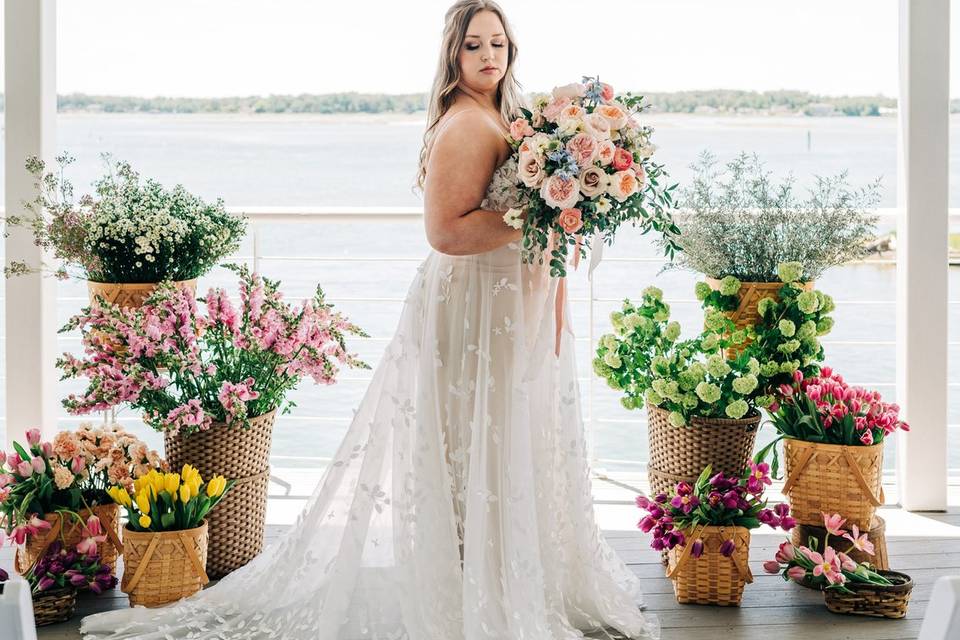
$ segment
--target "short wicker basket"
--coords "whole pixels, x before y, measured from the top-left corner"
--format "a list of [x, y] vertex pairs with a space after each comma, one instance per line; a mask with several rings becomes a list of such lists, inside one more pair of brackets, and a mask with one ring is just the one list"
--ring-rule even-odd
[[[75, 547], [82, 539], [83, 526], [91, 513], [91, 510], [83, 509], [78, 512], [82, 519], [81, 522], [69, 515], [63, 517], [57, 513], [47, 514], [44, 519], [51, 523], [52, 527], [42, 534], [31, 536], [25, 544], [18, 547], [15, 558], [15, 570], [21, 575], [26, 575], [35, 562], [44, 554], [51, 543], [62, 538], [65, 547]], [[122, 548], [120, 537], [120, 519], [119, 506], [113, 503], [92, 507], [92, 513], [98, 516], [108, 539], [98, 544], [98, 551], [103, 564], [110, 566], [112, 574], [115, 574], [117, 558]]]
[[883, 443], [867, 446], [853, 446], [824, 444], [784, 438], [787, 480], [782, 491], [789, 499], [792, 514], [798, 523], [817, 526], [823, 523], [823, 513], [833, 514], [837, 513], [846, 518], [845, 528], [849, 529], [855, 524], [862, 530], [870, 530], [877, 508], [885, 502], [881, 480], [883, 452]]
[[128, 594], [131, 606], [140, 605], [151, 607], [164, 605], [195, 593], [210, 581], [204, 568], [207, 558], [207, 523], [203, 522], [199, 527], [190, 530], [162, 532], [140, 532], [126, 529], [124, 533], [124, 559], [125, 567], [120, 589]]
[[850, 594], [831, 589], [824, 590], [824, 599], [827, 609], [835, 613], [861, 615], [899, 619], [905, 617], [913, 587], [912, 579], [908, 575], [893, 571], [877, 571], [895, 584], [887, 586], [848, 582], [846, 586], [856, 593]]
[[209, 528], [209, 550], [205, 569], [211, 579], [219, 579], [252, 560], [263, 549], [267, 494], [270, 473], [269, 460], [273, 427], [276, 411], [253, 418], [249, 429], [229, 427], [222, 423], [215, 423], [207, 430], [187, 435], [166, 433], [164, 437], [165, 456], [172, 469], [178, 471], [185, 463], [195, 467], [206, 481], [217, 474], [236, 481], [233, 487], [207, 516]]
[[[670, 549], [668, 557], [667, 577], [672, 580], [677, 602], [683, 604], [707, 604], [727, 606], [740, 606], [744, 584], [754, 581], [749, 565], [750, 531], [743, 527], [701, 526], [684, 532], [687, 544]], [[693, 558], [690, 552], [693, 542], [699, 538], [704, 542], [703, 554], [698, 558]], [[728, 540], [734, 540], [735, 550], [729, 558], [720, 553], [721, 545]]]
[[692, 417], [688, 426], [680, 427], [673, 426], [668, 420], [669, 412], [663, 408], [647, 405], [648, 419], [649, 451], [648, 476], [652, 494], [667, 493], [680, 481], [694, 482], [706, 466], [710, 465], [715, 472], [738, 474], [746, 467], [751, 457], [761, 417], [757, 414], [737, 420]]
[[44, 592], [32, 594], [34, 620], [37, 627], [63, 622], [69, 620], [75, 612], [77, 604], [76, 589], [69, 587], [63, 587]]

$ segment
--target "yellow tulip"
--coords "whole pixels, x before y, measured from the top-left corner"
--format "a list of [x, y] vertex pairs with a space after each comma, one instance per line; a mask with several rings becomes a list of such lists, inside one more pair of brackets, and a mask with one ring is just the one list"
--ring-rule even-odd
[[182, 503], [186, 504], [191, 498], [190, 486], [187, 484], [181, 484], [179, 491], [179, 496]]
[[154, 492], [154, 498], [165, 489], [165, 480], [163, 474], [158, 472], [154, 474], [151, 482]]
[[189, 484], [191, 492], [191, 496], [195, 496], [199, 495], [200, 486], [202, 485], [201, 478], [197, 476], [192, 478]]
[[141, 515], [139, 519], [139, 523], [141, 527], [145, 529], [149, 527], [152, 521], [148, 515]]
[[164, 476], [164, 489], [169, 493], [174, 496], [176, 495], [180, 484], [180, 475], [176, 473], [169, 473]]
[[225, 486], [225, 479], [221, 476], [214, 476], [208, 483], [206, 487], [206, 493], [208, 497], [216, 497], [222, 494]]
[[150, 510], [150, 505], [149, 498], [146, 492], [142, 492], [136, 496], [137, 506], [141, 513], [145, 514], [149, 514]]

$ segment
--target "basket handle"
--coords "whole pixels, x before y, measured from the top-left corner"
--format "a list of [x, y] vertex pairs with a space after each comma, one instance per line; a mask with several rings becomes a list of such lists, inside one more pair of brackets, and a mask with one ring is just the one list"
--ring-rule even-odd
[[797, 465], [793, 469], [786, 481], [782, 490], [783, 495], [789, 496], [789, 491], [799, 478], [800, 475], [811, 459], [815, 450], [812, 448], [806, 448], [801, 455]]
[[112, 526], [105, 527], [106, 533], [108, 540], [114, 547], [118, 555], [123, 555], [123, 546], [121, 541], [116, 532]]
[[201, 579], [201, 585], [205, 585], [209, 583], [209, 578], [202, 563], [197, 556], [190, 539], [184, 531], [179, 531], [179, 537], [185, 552]]
[[879, 498], [875, 496], [873, 492], [869, 487], [862, 473], [860, 466], [853, 457], [847, 448], [842, 448], [843, 455], [848, 465], [853, 471], [852, 475], [873, 506], [878, 507], [882, 506], [885, 501], [884, 491], [881, 482]]
[[675, 577], [678, 572], [683, 568], [689, 558], [694, 541], [700, 537], [706, 525], [700, 525], [699, 528], [694, 530], [695, 535], [691, 535], [689, 544], [685, 544], [684, 549], [673, 568], [668, 570], [666, 577], [671, 579]]
[[123, 590], [128, 593], [132, 593], [141, 579], [159, 543], [160, 535], [153, 536], [135, 573], [131, 580]]
[[748, 563], [744, 563], [744, 559], [735, 551], [730, 557], [735, 567], [740, 575], [748, 585], [754, 581], [753, 575]]

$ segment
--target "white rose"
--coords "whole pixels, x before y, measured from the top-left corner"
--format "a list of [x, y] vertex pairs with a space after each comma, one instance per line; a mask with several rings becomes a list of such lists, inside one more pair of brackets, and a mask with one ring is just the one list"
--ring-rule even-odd
[[598, 159], [602, 166], [607, 166], [613, 162], [616, 150], [616, 146], [611, 140], [604, 140], [598, 147]]
[[572, 99], [580, 98], [584, 96], [586, 92], [586, 87], [581, 83], [573, 83], [556, 87], [552, 91], [553, 98]]
[[584, 122], [579, 118], [564, 118], [558, 121], [557, 133], [562, 136], [571, 136], [580, 131], [583, 127]]
[[520, 153], [533, 153], [537, 155], [542, 155], [543, 151], [552, 139], [550, 135], [542, 132], [537, 132], [532, 136], [526, 137], [518, 148]]
[[594, 112], [585, 116], [583, 119], [584, 131], [601, 141], [610, 139], [610, 126], [608, 120], [598, 113]]
[[521, 152], [519, 157], [518, 168], [518, 174], [520, 179], [524, 185], [531, 188], [535, 188], [540, 186], [545, 176], [543, 168], [544, 163], [542, 155], [531, 152]]
[[640, 147], [638, 151], [639, 155], [643, 158], [648, 158], [652, 156], [655, 151], [657, 147], [655, 144], [650, 143], [644, 145]]
[[559, 209], [563, 209], [572, 208], [580, 198], [579, 180], [573, 179], [564, 179], [557, 175], [553, 175], [545, 179], [542, 184], [540, 192], [540, 196], [548, 206]]
[[608, 193], [615, 199], [622, 202], [637, 192], [640, 186], [636, 175], [630, 168], [613, 174], [610, 178], [610, 184], [608, 188]]
[[580, 190], [583, 195], [589, 198], [602, 194], [607, 190], [609, 181], [608, 177], [604, 170], [594, 166], [592, 166], [581, 172], [579, 178], [580, 186]]

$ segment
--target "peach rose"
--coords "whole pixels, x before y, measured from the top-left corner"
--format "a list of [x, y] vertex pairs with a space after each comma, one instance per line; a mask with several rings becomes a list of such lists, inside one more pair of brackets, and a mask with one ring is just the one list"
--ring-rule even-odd
[[579, 176], [580, 188], [581, 193], [586, 197], [591, 198], [605, 192], [608, 186], [608, 177], [604, 170], [596, 166], [592, 166], [581, 172]]
[[613, 161], [617, 147], [611, 140], [606, 140], [601, 142], [598, 147], [597, 158], [600, 162], [601, 166], [609, 166]]
[[582, 97], [586, 94], [586, 86], [581, 83], [571, 83], [566, 85], [555, 87], [552, 92], [553, 98], [560, 99], [570, 100]]
[[584, 167], [592, 164], [596, 157], [598, 146], [598, 141], [590, 135], [586, 133], [578, 133], [569, 140], [566, 144], [566, 148], [573, 156], [580, 167]]
[[583, 117], [584, 131], [600, 141], [610, 139], [610, 125], [607, 119], [596, 111]]
[[584, 109], [579, 106], [574, 104], [570, 104], [563, 109], [560, 114], [559, 119], [582, 118], [585, 114]]
[[553, 175], [545, 179], [541, 187], [540, 196], [548, 206], [559, 209], [565, 209], [573, 207], [579, 199], [580, 195], [579, 186], [579, 181], [571, 178], [565, 179], [557, 175]]
[[542, 157], [538, 154], [526, 152], [521, 152], [519, 157], [518, 168], [518, 174], [520, 179], [524, 185], [530, 188], [535, 188], [540, 186], [543, 181], [545, 176]]
[[582, 212], [576, 208], [566, 208], [561, 211], [557, 219], [557, 223], [563, 228], [566, 233], [571, 234], [575, 233], [581, 229], [583, 225], [582, 216]]
[[532, 136], [535, 132], [525, 118], [518, 118], [510, 124], [510, 131], [511, 135], [514, 139], [519, 141], [528, 136]]
[[601, 98], [604, 102], [608, 102], [614, 99], [614, 90], [612, 86], [606, 83], [601, 83]]
[[604, 104], [597, 107], [594, 112], [599, 114], [608, 121], [611, 129], [622, 129], [627, 123], [627, 114], [619, 105], [613, 104]]
[[543, 116], [547, 121], [556, 122], [564, 108], [571, 104], [569, 99], [562, 98], [556, 98], [543, 109]]
[[633, 163], [633, 157], [631, 153], [622, 147], [615, 148], [616, 149], [613, 161], [613, 168], [617, 171], [621, 171], [630, 168]]
[[608, 193], [616, 200], [623, 202], [639, 190], [639, 182], [636, 176], [632, 170], [628, 169], [627, 170], [619, 171], [612, 175], [608, 189]]

